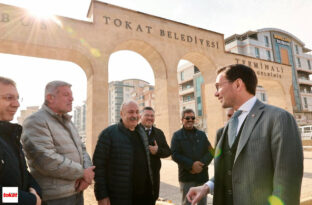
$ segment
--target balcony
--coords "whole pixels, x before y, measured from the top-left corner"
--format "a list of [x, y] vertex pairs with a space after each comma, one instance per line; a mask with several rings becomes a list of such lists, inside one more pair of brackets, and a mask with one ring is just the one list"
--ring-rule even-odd
[[312, 87], [312, 81], [308, 79], [300, 78], [298, 80], [299, 84], [311, 85]]
[[312, 97], [312, 91], [304, 90], [300, 90], [300, 94], [303, 96], [305, 96]]
[[179, 95], [183, 95], [182, 96], [190, 93], [194, 93], [194, 87], [188, 87], [190, 88], [186, 88], [182, 90], [181, 88], [179, 91]]
[[312, 55], [307, 53], [303, 53], [299, 55], [296, 56], [303, 57], [312, 61]]
[[311, 74], [312, 74], [312, 70], [310, 70], [307, 68], [298, 68], [297, 66], [296, 70], [298, 71], [305, 72]]

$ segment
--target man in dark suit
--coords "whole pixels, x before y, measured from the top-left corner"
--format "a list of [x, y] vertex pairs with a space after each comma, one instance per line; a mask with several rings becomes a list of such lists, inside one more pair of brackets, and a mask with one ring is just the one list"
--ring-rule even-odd
[[[218, 129], [216, 133], [216, 136], [214, 148], [216, 147], [217, 143], [221, 137], [223, 132], [224, 127], [223, 127], [219, 129]], [[226, 116], [228, 122], [234, 113], [235, 112], [233, 108], [228, 108], [226, 111]]]
[[154, 126], [155, 116], [155, 112], [152, 107], [144, 107], [144, 108], [141, 115], [141, 125], [144, 129], [145, 130], [148, 137], [151, 164], [153, 175], [153, 179], [154, 185], [153, 183], [155, 193], [154, 194], [154, 205], [159, 196], [160, 174], [161, 162], [160, 158], [165, 158], [170, 156], [171, 155], [171, 151], [166, 141], [165, 135], [164, 135], [163, 131], [159, 129]]
[[191, 188], [187, 196], [189, 201], [194, 204], [209, 192], [214, 194], [213, 205], [257, 205], [270, 204], [299, 205], [300, 201], [300, 194], [303, 171], [303, 151], [300, 136], [296, 122], [292, 115], [283, 109], [261, 103], [255, 96], [257, 81], [256, 73], [250, 68], [244, 65], [236, 64], [219, 69], [217, 73], [216, 86], [217, 91], [215, 95], [219, 100], [224, 108], [233, 107], [236, 111], [231, 119], [225, 127], [216, 148], [215, 161], [215, 177], [202, 186]]
[[29, 205], [41, 205], [41, 189], [36, 181], [28, 171], [25, 158], [20, 141], [22, 130], [22, 126], [10, 122], [13, 118], [19, 106], [19, 95], [14, 81], [0, 76], [0, 204], [2, 204], [4, 195], [3, 191], [7, 188], [17, 187], [18, 191], [18, 204]]

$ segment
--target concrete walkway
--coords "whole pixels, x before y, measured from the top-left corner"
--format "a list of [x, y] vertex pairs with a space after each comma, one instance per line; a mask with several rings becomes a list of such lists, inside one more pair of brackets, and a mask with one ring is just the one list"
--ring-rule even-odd
[[[181, 204], [181, 195], [179, 190], [178, 173], [178, 168], [176, 163], [171, 160], [166, 159], [162, 161], [161, 178], [160, 193], [160, 197], [170, 200], [177, 205]], [[306, 201], [311, 200], [309, 203], [304, 203], [304, 205], [312, 204], [312, 152], [310, 151], [304, 151], [304, 175], [302, 184], [301, 195], [301, 200], [302, 202]], [[213, 176], [214, 168], [212, 163], [209, 167], [209, 176]], [[208, 204], [212, 204], [212, 198], [210, 194], [209, 197]]]
[[[161, 176], [160, 193], [160, 197], [171, 201], [171, 204], [180, 205], [181, 203], [181, 196], [179, 188], [178, 175], [178, 168], [176, 163], [168, 159], [162, 160]], [[304, 151], [304, 174], [301, 193], [301, 201], [302, 201], [301, 205], [312, 205], [312, 151]], [[97, 205], [97, 203], [94, 196], [93, 187], [89, 187], [84, 193], [85, 201], [85, 205]], [[209, 167], [209, 175], [213, 177], [213, 163]], [[212, 204], [212, 198], [210, 194], [208, 197], [208, 205]]]

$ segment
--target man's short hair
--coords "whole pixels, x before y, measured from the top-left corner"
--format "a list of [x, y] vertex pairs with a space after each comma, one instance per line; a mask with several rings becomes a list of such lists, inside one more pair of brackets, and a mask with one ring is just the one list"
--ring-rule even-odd
[[195, 116], [195, 111], [194, 113], [193, 109], [188, 109], [190, 108], [183, 110], [181, 115], [182, 119], [183, 119], [186, 113], [193, 113]]
[[138, 103], [134, 100], [132, 99], [130, 99], [125, 101], [121, 104], [120, 111], [122, 111], [123, 107], [129, 104], [133, 103], [137, 105], [139, 107]]
[[155, 112], [153, 108], [149, 106], [147, 106], [143, 108], [142, 113], [146, 110], [149, 110]]
[[235, 65], [230, 65], [219, 69], [217, 70], [217, 74], [219, 74], [223, 72], [225, 72], [226, 77], [230, 82], [234, 82], [236, 79], [240, 78], [244, 83], [246, 87], [247, 92], [248, 92], [253, 95], [255, 95], [256, 91], [257, 84], [258, 82], [256, 74], [254, 71], [254, 70], [247, 66], [240, 64], [233, 64]]
[[4, 85], [9, 85], [16, 86], [16, 83], [12, 80], [8, 78], [0, 76], [0, 83]]
[[46, 100], [46, 96], [50, 94], [56, 94], [57, 92], [57, 88], [60, 87], [66, 86], [71, 87], [72, 85], [66, 82], [62, 81], [52, 81], [48, 83], [45, 88], [45, 104], [49, 103]]

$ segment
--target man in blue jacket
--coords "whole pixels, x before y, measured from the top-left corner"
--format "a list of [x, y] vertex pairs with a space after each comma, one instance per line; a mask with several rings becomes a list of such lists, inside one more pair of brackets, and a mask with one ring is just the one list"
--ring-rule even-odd
[[0, 192], [1, 190], [0, 205], [3, 201], [2, 196], [3, 196], [2, 189], [4, 187], [18, 187], [18, 204], [27, 205], [41, 205], [41, 192], [40, 187], [28, 171], [20, 140], [22, 129], [21, 125], [10, 123], [19, 106], [19, 96], [15, 84], [15, 82], [10, 79], [6, 78], [0, 76]]
[[[180, 189], [182, 193], [182, 205], [186, 205], [191, 204], [186, 200], [186, 195], [191, 186], [198, 186], [203, 184], [209, 179], [208, 174], [208, 166], [213, 158], [213, 149], [205, 133], [201, 131], [194, 127], [195, 119], [195, 112], [191, 109], [187, 109], [182, 112], [182, 119], [183, 127], [179, 130], [174, 133], [171, 144], [172, 156], [173, 160], [178, 164], [179, 171], [179, 175]], [[206, 205], [206, 196], [197, 204], [202, 205]]]

